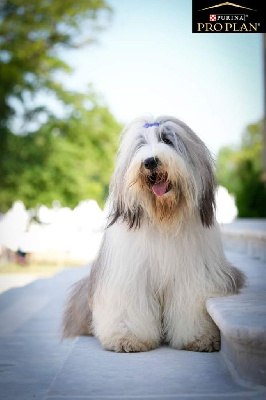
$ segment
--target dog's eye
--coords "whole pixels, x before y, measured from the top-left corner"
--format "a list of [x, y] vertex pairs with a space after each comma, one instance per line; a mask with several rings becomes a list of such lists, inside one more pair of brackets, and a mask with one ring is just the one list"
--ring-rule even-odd
[[138, 150], [143, 146], [147, 143], [146, 142], [144, 138], [142, 136], [137, 143], [136, 146], [136, 150]]
[[173, 144], [168, 138], [164, 137], [163, 139], [162, 137], [162, 140], [165, 144], [169, 145], [173, 145]]

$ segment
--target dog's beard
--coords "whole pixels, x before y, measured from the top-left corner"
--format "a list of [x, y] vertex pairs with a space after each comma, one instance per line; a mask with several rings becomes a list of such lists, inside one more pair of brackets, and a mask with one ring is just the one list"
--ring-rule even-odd
[[148, 173], [146, 179], [147, 187], [152, 190], [155, 196], [159, 196], [160, 197], [164, 195], [169, 192], [172, 188], [172, 184], [168, 178], [168, 173], [163, 171], [157, 171], [157, 170], [153, 172]]
[[169, 227], [172, 223], [176, 226], [179, 225], [186, 215], [191, 212], [191, 207], [193, 202], [192, 187], [188, 174], [175, 167], [174, 174], [168, 167], [162, 164], [152, 171], [146, 170], [142, 163], [140, 166], [131, 169], [130, 173], [127, 177], [129, 184], [129, 196], [135, 208], [137, 203], [147, 214], [152, 223], [158, 224], [162, 227], [166, 225]]

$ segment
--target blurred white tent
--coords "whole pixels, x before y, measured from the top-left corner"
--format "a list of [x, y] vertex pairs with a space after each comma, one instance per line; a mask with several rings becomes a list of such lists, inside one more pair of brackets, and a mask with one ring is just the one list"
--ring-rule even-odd
[[219, 224], [220, 223], [229, 223], [233, 221], [237, 216], [238, 211], [235, 202], [234, 196], [229, 194], [226, 188], [220, 186], [217, 188], [216, 195], [216, 218]]
[[[74, 210], [65, 207], [61, 207], [59, 202], [54, 202], [52, 209], [42, 206], [38, 209], [37, 216], [39, 223], [32, 219], [32, 210], [27, 211], [23, 203], [19, 201], [15, 202], [12, 207], [7, 213], [3, 215], [0, 221], [0, 251], [3, 246], [13, 251], [20, 250], [27, 253], [37, 253], [47, 254], [55, 252], [67, 254], [69, 259], [78, 260], [92, 260], [95, 256], [97, 252], [102, 238], [108, 207], [103, 212], [94, 200], [81, 201]], [[237, 216], [237, 210], [234, 198], [225, 188], [220, 186], [217, 190], [216, 195], [216, 218], [219, 223], [231, 223]]]
[[5, 214], [3, 216], [0, 222], [0, 248], [4, 246], [14, 251], [16, 251], [25, 232], [29, 221], [29, 216], [27, 212], [23, 203], [18, 201], [13, 204], [11, 209]]
[[43, 205], [38, 209], [37, 216], [39, 223], [34, 220], [31, 221], [32, 212], [26, 210], [22, 202], [15, 202], [12, 207], [2, 218], [0, 222], [0, 248], [3, 246], [13, 251], [21, 250], [28, 253], [63, 252], [67, 253], [70, 259], [81, 260], [91, 260], [97, 253], [103, 233], [104, 223], [104, 215], [96, 201], [92, 200], [81, 201], [74, 210], [64, 207], [60, 207], [59, 202], [54, 202], [52, 210]]

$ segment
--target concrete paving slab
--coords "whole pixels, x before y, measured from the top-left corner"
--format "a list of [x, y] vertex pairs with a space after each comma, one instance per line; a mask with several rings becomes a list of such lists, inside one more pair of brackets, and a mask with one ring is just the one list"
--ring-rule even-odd
[[71, 350], [73, 343], [59, 343], [58, 338], [54, 337], [25, 337], [11, 337], [0, 340], [0, 352], [1, 356], [0, 361], [0, 400], [20, 400], [24, 397], [28, 399], [41, 399], [46, 391], [57, 372]]
[[39, 276], [38, 275], [30, 274], [11, 274], [9, 275], [1, 275], [0, 278], [0, 293], [4, 292], [12, 288], [24, 286], [39, 278]]
[[[40, 310], [46, 306], [54, 297], [59, 296], [64, 300], [70, 286], [85, 275], [89, 273], [89, 266], [87, 266], [63, 271], [51, 278], [40, 279], [24, 287], [11, 290], [0, 295], [0, 337], [5, 337], [13, 332], [26, 322], [28, 322], [32, 316], [36, 314], [40, 316]], [[62, 309], [56, 311], [58, 312], [53, 311], [53, 315], [57, 316], [57, 321], [60, 321], [59, 312], [62, 313]], [[54, 302], [51, 309], [58, 307], [58, 303]], [[51, 315], [49, 319], [50, 322]]]
[[45, 291], [53, 295], [60, 292], [64, 292], [76, 281], [82, 278], [86, 274], [88, 274], [90, 270], [90, 265], [85, 265], [87, 266], [70, 268], [62, 270], [52, 277], [47, 277], [36, 280], [22, 287], [17, 288], [13, 288], [5, 292], [0, 295], [0, 319], [1, 317], [1, 311], [5, 310], [5, 308], [10, 306], [24, 296], [24, 295], [44, 293]]
[[0, 337], [4, 337], [9, 335], [15, 330], [23, 323], [29, 319], [32, 315], [40, 310], [44, 305], [48, 303], [50, 299], [49, 295], [45, 295], [39, 294], [38, 296], [26, 295], [17, 302], [1, 312], [0, 327]]
[[253, 389], [245, 388], [234, 381], [218, 353], [199, 353], [175, 350], [165, 346], [149, 352], [128, 354], [124, 353], [119, 354], [103, 350], [99, 342], [94, 337], [80, 337], [77, 341], [67, 360], [46, 395], [52, 397], [58, 396], [76, 398], [83, 396], [120, 398], [120, 395], [127, 399], [131, 396], [140, 397], [164, 398], [166, 396], [206, 396], [225, 395], [229, 393], [233, 395], [252, 394]]
[[179, 394], [171, 395], [163, 394], [165, 395], [143, 396], [82, 396], [48, 396], [43, 399], [45, 400], [63, 400], [61, 399], [70, 400], [131, 400], [206, 400], [204, 399], [213, 400], [265, 400], [265, 392], [254, 393], [247, 395], [246, 393], [242, 392], [243, 393], [219, 395], [207, 394], [191, 395]]
[[5, 305], [0, 314], [1, 327], [0, 350], [0, 400], [7, 400], [42, 399], [49, 386], [74, 345], [75, 341], [60, 342], [60, 326], [64, 302], [69, 286], [88, 273], [88, 266], [84, 268], [74, 268], [73, 271], [67, 270], [49, 279], [42, 279], [31, 284], [26, 287], [20, 288], [4, 293], [0, 296], [0, 305]]
[[36, 313], [30, 318], [19, 326], [13, 333], [12, 336], [30, 336], [57, 335], [60, 339], [61, 331], [61, 318], [64, 308], [65, 296], [58, 296], [49, 301], [40, 311]]

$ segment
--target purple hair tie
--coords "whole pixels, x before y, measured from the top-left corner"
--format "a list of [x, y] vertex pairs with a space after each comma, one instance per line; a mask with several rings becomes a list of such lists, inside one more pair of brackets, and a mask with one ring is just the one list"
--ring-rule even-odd
[[159, 126], [159, 123], [157, 122], [153, 123], [150, 123], [152, 124], [147, 123], [146, 122], [144, 126], [142, 127], [147, 128], [154, 126]]

